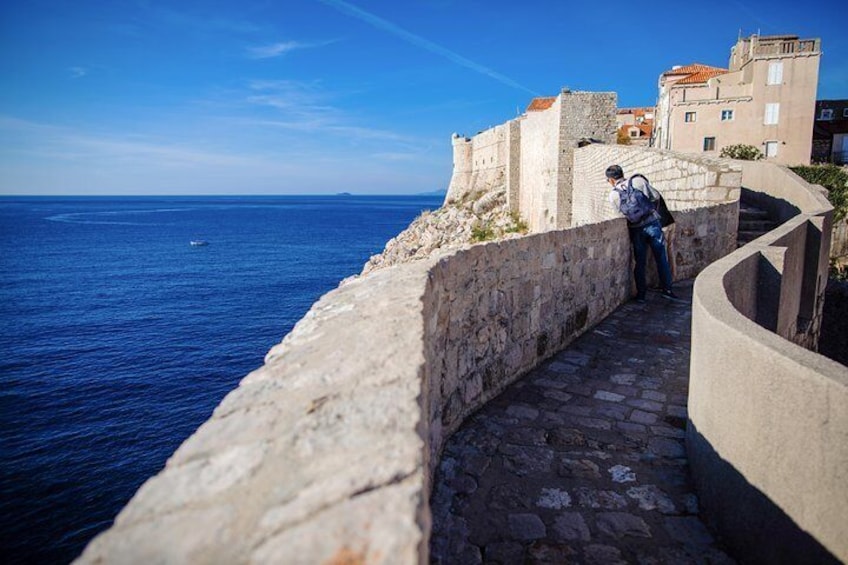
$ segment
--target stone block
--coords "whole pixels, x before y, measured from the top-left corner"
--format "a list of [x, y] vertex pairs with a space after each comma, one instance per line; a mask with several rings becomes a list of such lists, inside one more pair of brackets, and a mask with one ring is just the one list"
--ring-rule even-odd
[[558, 514], [551, 529], [552, 536], [556, 539], [571, 541], [569, 540], [590, 541], [591, 537], [590, 531], [581, 513], [577, 512], [563, 512]]
[[522, 514], [509, 514], [508, 519], [510, 533], [513, 539], [522, 541], [534, 540], [546, 537], [546, 527], [538, 515], [527, 513]]
[[596, 518], [596, 523], [599, 531], [604, 534], [611, 536], [617, 539], [628, 537], [634, 537], [651, 538], [652, 536], [649, 526], [641, 517], [632, 514], [620, 512], [608, 512], [604, 513], [599, 513]]

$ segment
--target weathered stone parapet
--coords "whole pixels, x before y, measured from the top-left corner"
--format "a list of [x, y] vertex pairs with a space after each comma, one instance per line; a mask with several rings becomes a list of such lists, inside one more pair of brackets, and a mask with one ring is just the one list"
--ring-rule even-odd
[[690, 463], [703, 511], [741, 560], [759, 563], [823, 563], [848, 561], [848, 411], [848, 369], [805, 348], [815, 348], [826, 279], [832, 209], [821, 192], [782, 167], [764, 163], [744, 163], [742, 180], [746, 188], [770, 195], [775, 207], [790, 215], [781, 226], [707, 268], [698, 278], [694, 289], [692, 346], [687, 441]]
[[83, 563], [317, 563], [332, 562], [413, 563], [425, 561], [429, 523], [425, 441], [427, 423], [421, 419], [422, 383], [425, 370], [422, 300], [429, 268], [420, 262], [380, 272], [350, 283], [322, 297], [284, 340], [267, 354], [265, 365], [247, 376], [237, 389], [225, 398], [209, 420], [177, 450], [161, 473], [145, 483], [117, 518], [113, 527], [90, 543], [79, 561]]
[[735, 161], [685, 155], [656, 149], [618, 145], [599, 145], [595, 144], [578, 149], [575, 153], [574, 176], [574, 199], [572, 224], [579, 225], [600, 221], [618, 216], [618, 211], [608, 203], [607, 196], [611, 189], [604, 176], [605, 169], [612, 164], [619, 164], [624, 170], [626, 176], [638, 173], [644, 174], [661, 193], [672, 211], [699, 208], [707, 204], [727, 204], [738, 202], [742, 183], [741, 165]]
[[499, 393], [511, 382], [594, 325], [626, 299], [629, 293], [629, 244], [624, 223], [616, 221], [564, 231], [551, 232], [473, 247], [441, 260], [433, 267], [425, 300], [430, 407], [428, 417], [431, 424], [430, 444], [435, 453], [466, 416]]

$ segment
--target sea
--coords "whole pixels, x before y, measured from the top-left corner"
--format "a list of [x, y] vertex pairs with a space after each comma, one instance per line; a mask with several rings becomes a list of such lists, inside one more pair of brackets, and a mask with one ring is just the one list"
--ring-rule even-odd
[[319, 297], [337, 286], [342, 279], [360, 272], [365, 262], [424, 210], [439, 208], [444, 196], [337, 196], [171, 197], [0, 197], [0, 554], [4, 563], [68, 563], [78, 556], [90, 539], [107, 527], [144, 481], [161, 470], [168, 458], [248, 372], [260, 366], [267, 351], [281, 340]]

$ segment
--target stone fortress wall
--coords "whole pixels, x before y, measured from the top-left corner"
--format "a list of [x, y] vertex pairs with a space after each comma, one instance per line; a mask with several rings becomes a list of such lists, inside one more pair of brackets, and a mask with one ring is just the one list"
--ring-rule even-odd
[[[623, 218], [603, 220], [596, 179], [611, 158], [663, 178], [677, 211], [681, 264], [678, 276], [692, 276], [733, 251], [741, 164], [699, 161], [673, 154], [598, 145], [579, 147], [579, 139], [544, 141], [550, 125], [540, 116], [538, 136], [523, 125], [536, 117], [507, 125], [480, 146], [477, 169], [456, 170], [449, 199], [498, 177], [498, 159], [506, 182], [518, 175], [522, 180], [508, 193], [538, 204], [563, 187], [575, 187], [556, 197], [568, 206], [537, 216], [536, 233], [521, 238], [481, 244], [382, 270], [352, 281], [322, 297], [282, 342], [268, 353], [264, 366], [247, 376], [170, 459], [162, 472], [145, 483], [109, 529], [90, 543], [79, 562], [322, 562], [427, 563], [430, 527], [429, 498], [432, 475], [445, 440], [466, 417], [519, 376], [588, 330], [629, 297], [629, 245]], [[738, 353], [744, 364], [708, 364], [715, 346], [732, 347], [721, 333], [724, 318], [736, 325], [738, 305], [726, 306], [727, 284], [705, 286], [698, 282], [695, 309], [703, 309], [693, 344], [693, 379], [709, 382], [716, 368], [743, 382], [752, 371], [770, 376], [775, 358], [798, 358], [807, 371], [797, 387], [768, 390], [794, 412], [829, 408], [829, 423], [812, 414], [819, 428], [806, 439], [818, 443], [827, 484], [848, 466], [841, 415], [848, 378], [821, 375], [819, 357], [768, 331], [732, 331], [733, 347], [764, 353], [754, 356]], [[724, 457], [724, 429], [711, 427], [725, 409], [708, 395], [694, 399], [693, 421], [701, 435]], [[530, 182], [528, 146], [557, 147], [538, 162], [565, 171], [558, 152], [574, 153], [570, 178]], [[843, 560], [848, 554], [818, 520], [802, 520], [792, 508], [792, 518]], [[761, 403], [760, 390], [742, 388], [733, 406]], [[827, 257], [810, 243], [801, 246], [804, 266]], [[847, 524], [846, 507], [826, 504], [828, 521]], [[565, 208], [581, 224], [567, 229], [549, 229], [551, 218], [563, 222]], [[787, 276], [778, 297], [793, 297], [792, 287], [809, 285]], [[706, 486], [702, 494], [707, 509], [721, 500]], [[748, 281], [742, 296], [757, 300], [757, 284]], [[710, 299], [723, 304], [717, 313], [703, 305]], [[496, 172], [479, 168], [485, 153]], [[776, 308], [791, 315], [797, 300]], [[829, 390], [806, 386], [827, 379]], [[770, 494], [768, 480], [755, 486]], [[749, 425], [740, 411], [737, 426]], [[772, 425], [766, 418], [755, 423], [766, 428]], [[602, 221], [589, 222], [592, 212]]]
[[471, 138], [454, 135], [453, 140], [454, 169], [445, 202], [462, 200], [466, 195], [502, 187], [506, 191], [509, 208], [527, 222], [532, 233], [568, 227], [572, 224], [572, 192], [574, 152], [580, 145], [591, 143], [615, 143], [616, 129], [615, 117], [616, 99], [615, 93], [574, 92], [564, 89], [547, 109], [530, 111], [515, 119], [489, 129]]

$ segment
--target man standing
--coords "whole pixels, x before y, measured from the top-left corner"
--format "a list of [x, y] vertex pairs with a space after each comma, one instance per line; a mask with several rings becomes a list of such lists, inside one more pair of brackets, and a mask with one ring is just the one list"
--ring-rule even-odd
[[645, 272], [648, 246], [652, 249], [662, 289], [660, 295], [671, 301], [682, 302], [672, 290], [672, 276], [666, 249], [666, 245], [656, 206], [660, 194], [649, 185], [644, 176], [636, 175], [630, 180], [625, 178], [622, 168], [618, 165], [610, 165], [605, 172], [606, 179], [613, 188], [609, 194], [609, 202], [627, 218], [630, 237], [635, 260], [634, 275], [637, 289], [636, 302], [644, 302], [647, 288]]

